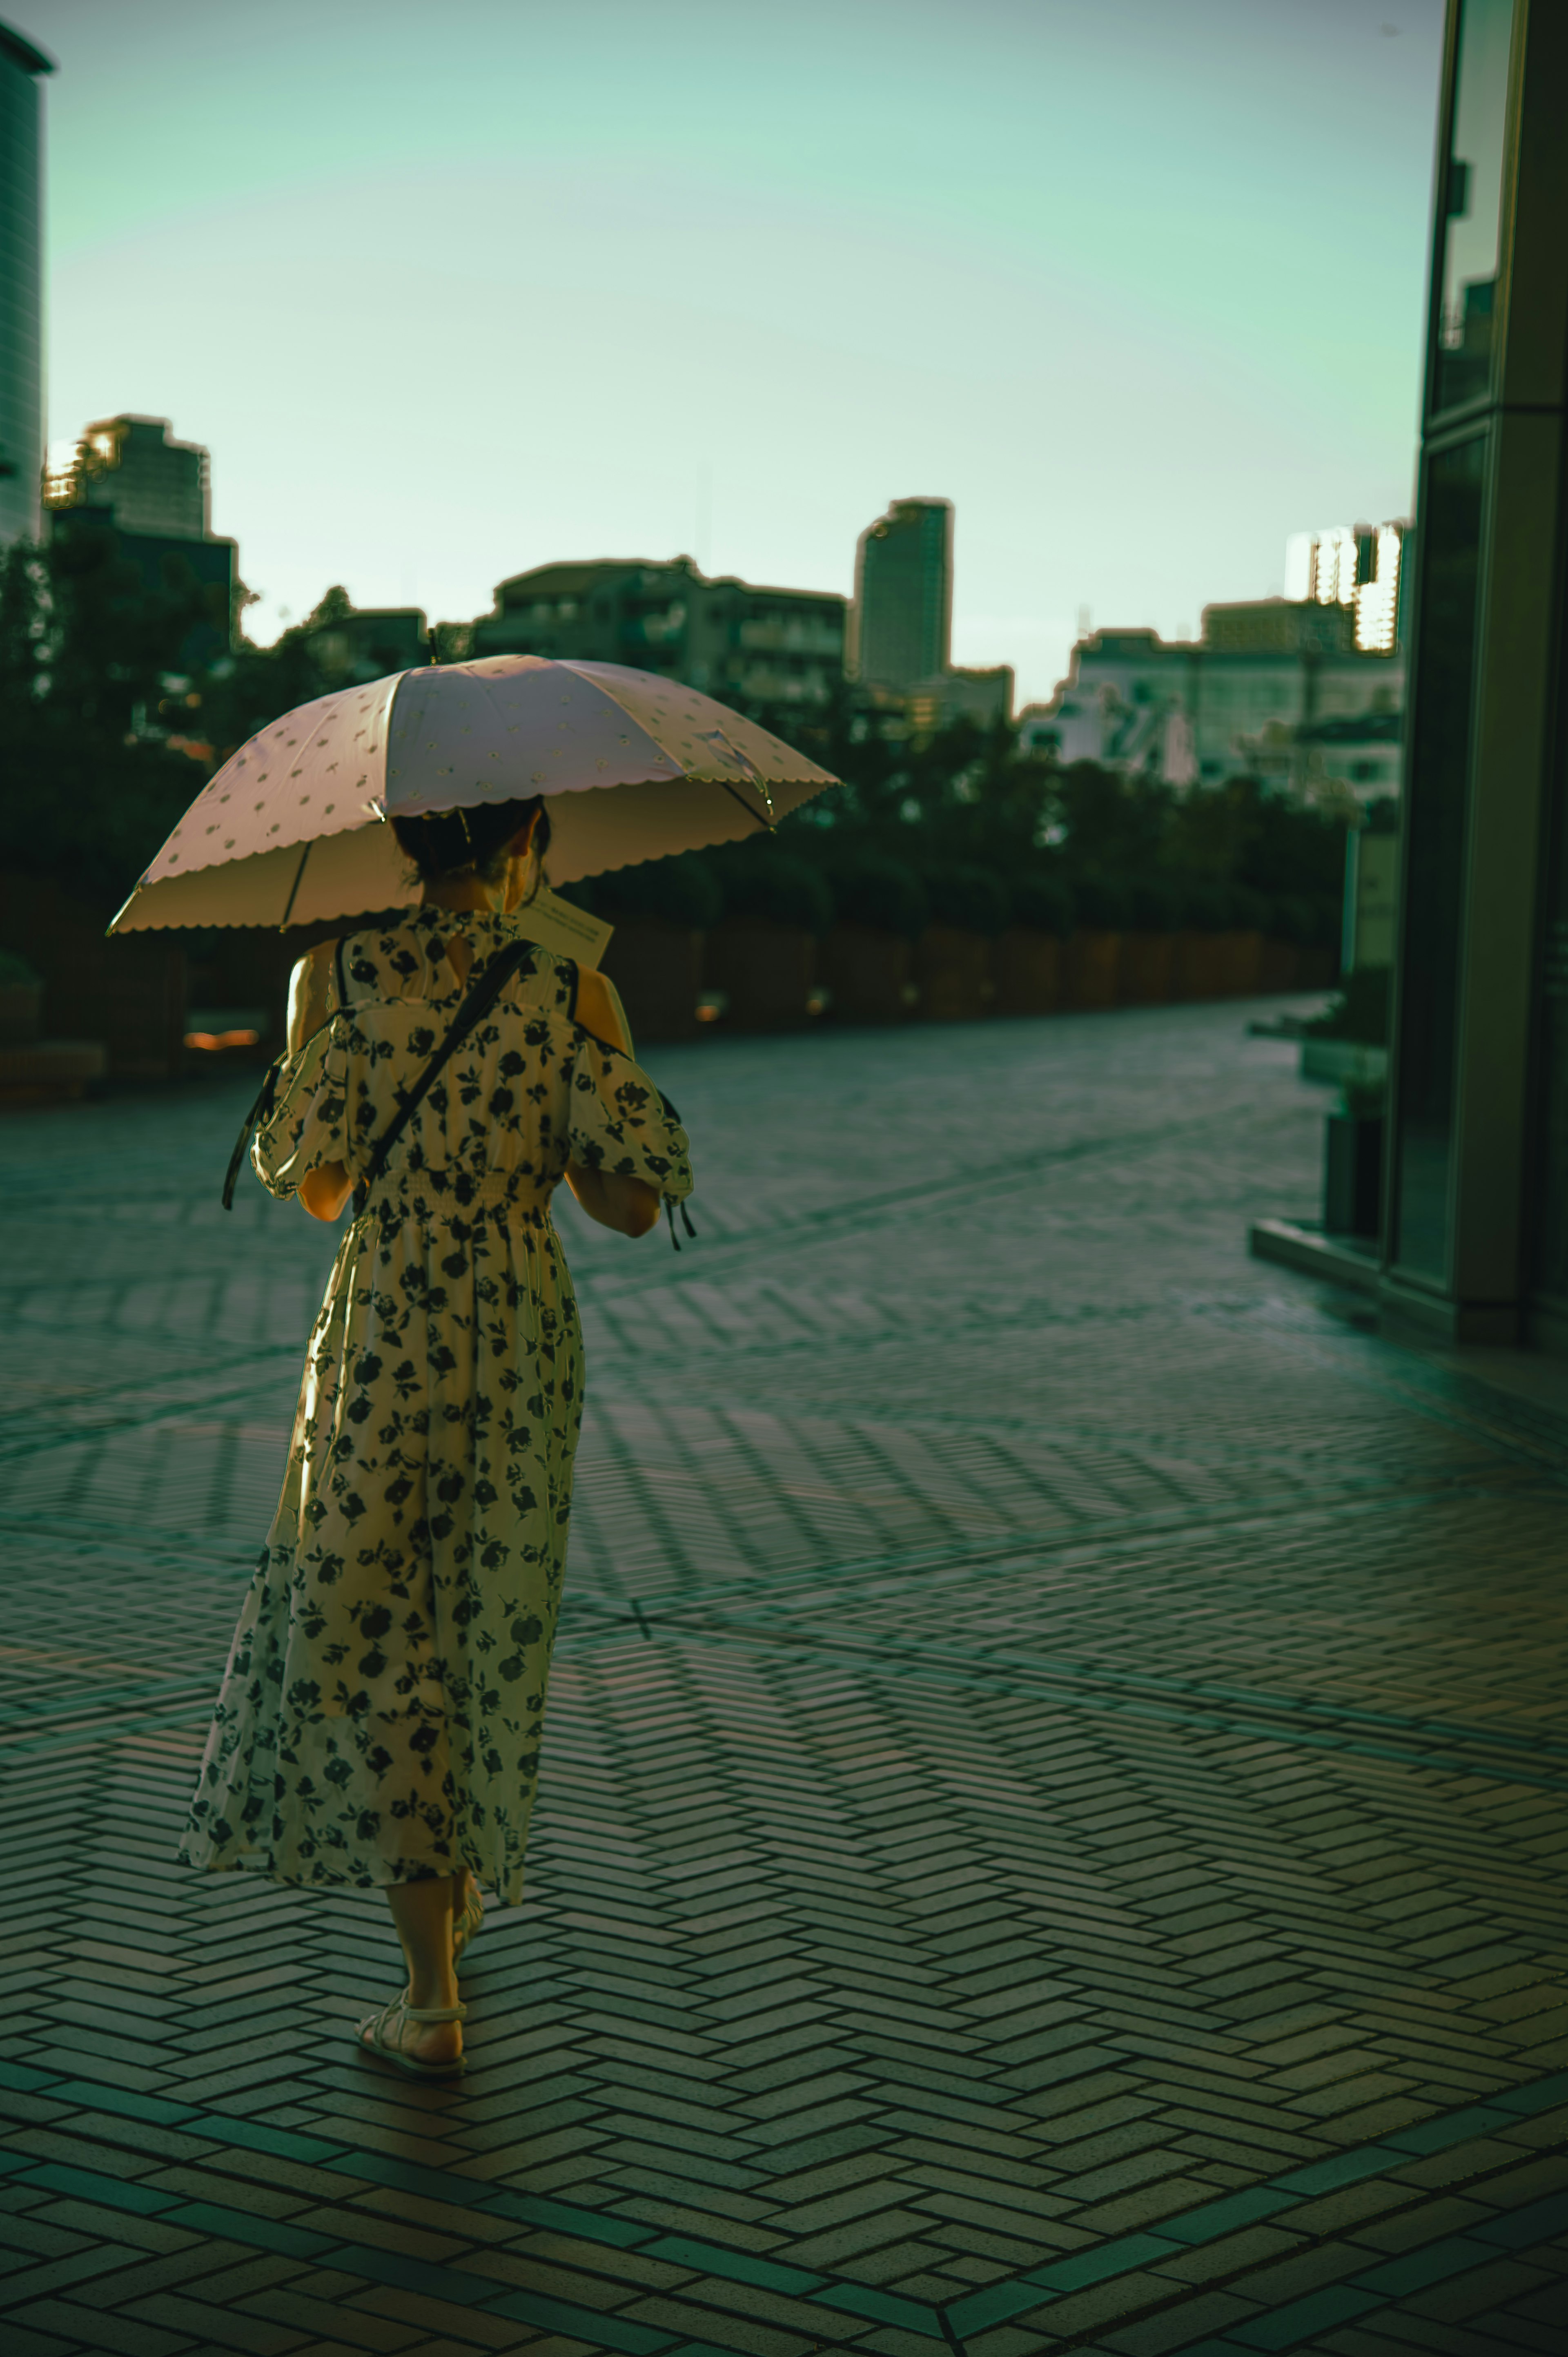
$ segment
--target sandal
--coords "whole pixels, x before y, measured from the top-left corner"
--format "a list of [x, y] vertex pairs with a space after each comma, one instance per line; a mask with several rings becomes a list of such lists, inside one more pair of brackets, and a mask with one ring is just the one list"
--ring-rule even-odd
[[387, 2034], [403, 2022], [432, 2023], [465, 2019], [467, 2007], [462, 2005], [446, 2008], [415, 2008], [407, 2004], [406, 1993], [399, 1995], [379, 2012], [363, 2019], [353, 2031], [354, 2041], [361, 2050], [387, 2061], [408, 2074], [427, 2081], [447, 2080], [463, 2074], [467, 2065], [463, 2054], [445, 2061], [425, 2061], [409, 2054]]
[[484, 1919], [484, 1902], [477, 1879], [470, 1873], [467, 1878], [468, 1896], [462, 1913], [454, 1919], [453, 1943], [454, 1964], [460, 1959], [465, 1949], [482, 1926]]

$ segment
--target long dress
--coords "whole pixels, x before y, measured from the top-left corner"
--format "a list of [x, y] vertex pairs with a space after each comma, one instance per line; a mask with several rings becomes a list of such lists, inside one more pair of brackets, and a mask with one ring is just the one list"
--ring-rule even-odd
[[[520, 1896], [564, 1559], [585, 1378], [579, 1318], [549, 1202], [568, 1162], [640, 1178], [674, 1201], [692, 1189], [686, 1135], [660, 1091], [629, 1058], [602, 1045], [575, 1021], [576, 967], [536, 947], [424, 1099], [342, 1241], [310, 1340], [282, 1497], [241, 1614], [180, 1854], [198, 1867], [254, 1867], [291, 1884], [376, 1886], [470, 1869], [510, 1905]], [[252, 1161], [270, 1191], [286, 1197], [320, 1164], [361, 1170], [408, 1087], [443, 1037], [466, 991], [442, 945], [459, 931], [471, 944], [475, 976], [491, 952], [525, 935], [520, 920], [424, 908], [392, 930], [359, 932], [341, 945], [328, 1029], [285, 1068], [276, 1109], [257, 1132]]]

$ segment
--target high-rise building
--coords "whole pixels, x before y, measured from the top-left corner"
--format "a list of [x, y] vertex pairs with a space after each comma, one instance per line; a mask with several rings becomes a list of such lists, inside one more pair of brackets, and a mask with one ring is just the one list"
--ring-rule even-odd
[[0, 544], [37, 533], [39, 522], [39, 486], [43, 443], [43, 375], [41, 254], [41, 96], [38, 78], [54, 70], [52, 61], [15, 30], [0, 23]]
[[1285, 597], [1351, 608], [1355, 616], [1354, 642], [1365, 653], [1391, 653], [1401, 635], [1401, 602], [1403, 587], [1402, 553], [1407, 523], [1399, 520], [1375, 526], [1343, 526], [1294, 535], [1287, 544]]
[[899, 499], [861, 534], [857, 546], [849, 662], [852, 673], [865, 685], [907, 691], [941, 677], [950, 668], [952, 587], [953, 507], [947, 500]]

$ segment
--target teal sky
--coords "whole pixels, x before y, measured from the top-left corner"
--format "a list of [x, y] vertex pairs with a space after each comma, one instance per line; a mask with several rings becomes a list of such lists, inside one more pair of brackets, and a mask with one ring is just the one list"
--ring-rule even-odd
[[121, 409], [165, 415], [212, 451], [215, 527], [237, 536], [261, 638], [340, 579], [360, 604], [417, 602], [441, 619], [485, 610], [496, 580], [547, 559], [692, 552], [714, 571], [848, 592], [857, 532], [895, 496], [944, 494], [957, 502], [956, 659], [1015, 663], [1025, 696], [1049, 693], [1085, 605], [1096, 622], [1195, 627], [1203, 602], [1278, 591], [1290, 531], [1405, 512], [1411, 501], [1441, 0], [10, 0], [10, 21], [48, 49], [49, 435], [58, 443]]

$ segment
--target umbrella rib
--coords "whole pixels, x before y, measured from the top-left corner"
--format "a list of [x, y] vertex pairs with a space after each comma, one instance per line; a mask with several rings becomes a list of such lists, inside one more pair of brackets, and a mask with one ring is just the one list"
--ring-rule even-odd
[[747, 803], [733, 784], [724, 779], [713, 781], [717, 783], [737, 802], [743, 809], [768, 833], [774, 833], [776, 823], [770, 817], [758, 813], [753, 806]]
[[313, 845], [313, 840], [307, 840], [304, 847], [284, 913], [277, 928], [280, 933], [286, 931], [306, 865]]

